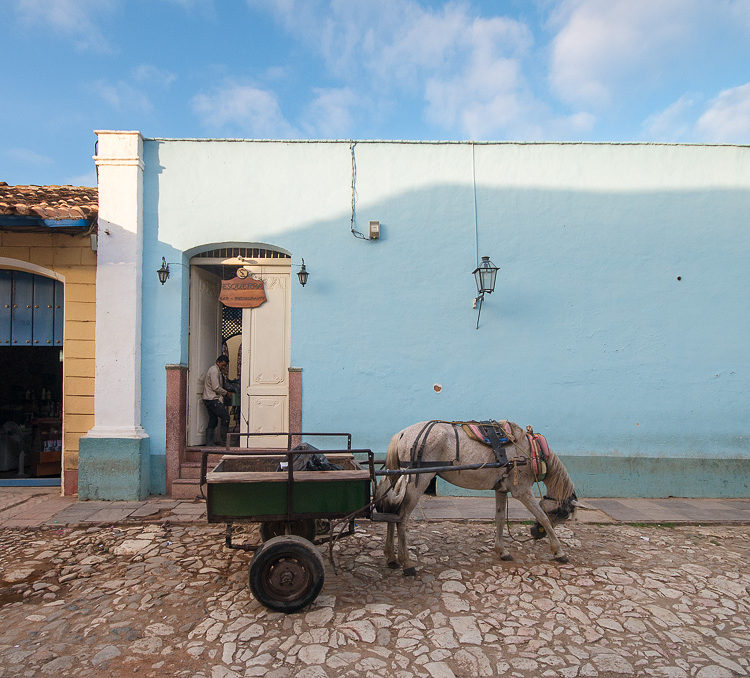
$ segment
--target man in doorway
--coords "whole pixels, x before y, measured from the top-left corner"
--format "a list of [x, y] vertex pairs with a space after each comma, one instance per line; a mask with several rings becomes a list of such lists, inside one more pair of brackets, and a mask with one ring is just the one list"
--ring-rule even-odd
[[[222, 400], [229, 394], [224, 385], [224, 378], [228, 372], [229, 359], [223, 354], [217, 358], [215, 363], [206, 372], [202, 397], [209, 415], [209, 419], [206, 432], [206, 445], [224, 445], [229, 424], [230, 416]], [[219, 434], [218, 440], [214, 432], [219, 423]]]

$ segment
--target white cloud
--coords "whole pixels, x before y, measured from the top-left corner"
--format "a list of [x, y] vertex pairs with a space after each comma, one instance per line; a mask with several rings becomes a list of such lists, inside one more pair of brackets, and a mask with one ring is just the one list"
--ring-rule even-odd
[[556, 12], [553, 22], [562, 25], [553, 42], [550, 69], [550, 84], [563, 101], [577, 105], [605, 106], [611, 103], [615, 89], [622, 80], [633, 77], [647, 80], [663, 60], [679, 47], [689, 45], [688, 38], [697, 27], [696, 17], [702, 10], [699, 0], [566, 0]]
[[150, 112], [153, 108], [149, 97], [139, 89], [124, 81], [109, 82], [104, 80], [98, 80], [93, 85], [93, 89], [101, 98], [115, 110], [119, 112]]
[[97, 174], [95, 168], [88, 172], [78, 175], [68, 177], [65, 181], [66, 184], [76, 186], [97, 187]]
[[687, 95], [683, 96], [663, 110], [648, 117], [643, 125], [645, 137], [650, 140], [665, 142], [678, 142], [688, 138], [692, 128], [692, 112], [695, 106], [693, 98]]
[[20, 20], [27, 25], [47, 27], [53, 31], [73, 40], [77, 49], [106, 53], [113, 52], [113, 47], [98, 26], [98, 18], [113, 11], [116, 4], [114, 0], [17, 0], [16, 7]]
[[177, 76], [168, 70], [162, 69], [150, 64], [142, 64], [133, 70], [133, 79], [138, 82], [163, 88], [169, 87], [175, 81]]
[[309, 105], [304, 115], [305, 122], [302, 126], [307, 134], [314, 137], [331, 138], [349, 138], [352, 127], [352, 110], [357, 104], [357, 99], [351, 90], [346, 88], [338, 89], [314, 89], [315, 98]]
[[165, 0], [165, 1], [179, 6], [186, 11], [193, 11], [197, 9], [204, 12], [209, 11], [215, 11], [215, 7], [214, 0]]
[[734, 88], [723, 90], [714, 100], [710, 102], [707, 110], [701, 115], [696, 124], [696, 133], [705, 141], [716, 143], [727, 143], [750, 144], [750, 82]]
[[648, 117], [643, 125], [644, 137], [650, 140], [658, 141], [700, 143], [725, 143], [750, 144], [750, 82], [743, 85], [721, 91], [715, 98], [704, 104], [697, 96], [684, 95], [665, 109]]
[[455, 56], [445, 70], [433, 70], [426, 83], [424, 96], [428, 104], [426, 112], [428, 120], [444, 128], [456, 127], [473, 138], [487, 138], [499, 130], [508, 129], [519, 121], [530, 95], [526, 90], [519, 57], [532, 41], [527, 29], [518, 23], [499, 18], [470, 20], [465, 16], [465, 21], [459, 25], [451, 24], [457, 30], [450, 41], [451, 49]]
[[[535, 42], [532, 21], [495, 4], [469, 0], [435, 3], [411, 0], [246, 0], [249, 7], [271, 14], [298, 42], [303, 43], [324, 62], [329, 75], [337, 80], [333, 90], [349, 91], [357, 101], [378, 101], [371, 111], [362, 106], [358, 113], [373, 119], [421, 105], [423, 119], [447, 136], [468, 138], [579, 139], [588, 135], [598, 138], [596, 124], [628, 115], [639, 115], [651, 95], [670, 96], [669, 91], [694, 91], [642, 123], [642, 133], [658, 140], [689, 141], [700, 132], [696, 124], [698, 103], [707, 97], [699, 91], [711, 64], [701, 71], [701, 55], [717, 36], [725, 36], [735, 27], [728, 45], [741, 39], [740, 32], [750, 25], [750, 2], [733, 0], [539, 0], [537, 11], [549, 17], [537, 40], [550, 36], [548, 44]], [[338, 119], [342, 126], [356, 108], [342, 107]], [[701, 122], [701, 129], [719, 117], [718, 110]], [[692, 77], [691, 68], [701, 73]]]
[[5, 151], [5, 155], [15, 161], [29, 166], [38, 167], [51, 165], [53, 161], [50, 157], [29, 149], [17, 147], [8, 149]]
[[119, 112], [130, 113], [150, 113], [154, 107], [147, 90], [160, 96], [176, 79], [176, 75], [171, 72], [149, 64], [141, 64], [132, 70], [128, 79], [115, 80], [111, 81], [103, 79], [97, 80], [90, 85], [91, 90], [113, 109]]
[[367, 97], [379, 100], [382, 106], [398, 105], [401, 98], [411, 96], [424, 101], [426, 119], [437, 126], [477, 138], [490, 137], [510, 128], [534, 111], [533, 98], [524, 84], [522, 61], [533, 45], [531, 30], [521, 22], [500, 16], [482, 17], [465, 2], [449, 2], [433, 10], [411, 0], [384, 0], [377, 2], [358, 0], [334, 0], [324, 3], [307, 0], [248, 0], [249, 6], [270, 12], [296, 37], [305, 42], [322, 56], [330, 72], [345, 82], [350, 92], [368, 92]]
[[222, 88], [218, 88], [208, 94], [199, 94], [192, 99], [192, 107], [206, 126], [213, 130], [236, 129], [257, 138], [279, 137], [284, 138], [295, 138], [300, 135], [285, 118], [275, 95], [271, 92], [247, 85], [231, 84]]

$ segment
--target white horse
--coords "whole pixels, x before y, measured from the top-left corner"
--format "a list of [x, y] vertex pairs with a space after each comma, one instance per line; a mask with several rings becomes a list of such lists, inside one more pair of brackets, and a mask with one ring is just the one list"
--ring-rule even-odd
[[503, 524], [506, 519], [507, 492], [520, 501], [538, 521], [531, 531], [536, 539], [547, 533], [555, 560], [566, 563], [568, 558], [552, 526], [570, 517], [575, 513], [576, 499], [573, 484], [561, 461], [551, 450], [547, 451], [545, 484], [548, 496], [537, 503], [531, 491], [540, 471], [536, 458], [532, 459], [532, 444], [527, 434], [513, 422], [502, 422], [508, 442], [501, 446], [509, 463], [503, 467], [450, 471], [451, 466], [491, 463], [498, 461], [493, 449], [470, 438], [459, 424], [451, 422], [420, 422], [405, 429], [393, 436], [387, 450], [386, 469], [445, 466], [445, 471], [386, 477], [377, 485], [374, 505], [382, 513], [398, 513], [398, 561], [394, 551], [394, 522], [388, 522], [385, 553], [389, 567], [396, 568], [402, 565], [405, 576], [414, 576], [416, 572], [409, 556], [407, 541], [407, 521], [429, 483], [436, 474], [447, 481], [462, 488], [480, 490], [495, 489], [496, 551], [501, 560], [512, 560], [512, 555], [503, 543]]

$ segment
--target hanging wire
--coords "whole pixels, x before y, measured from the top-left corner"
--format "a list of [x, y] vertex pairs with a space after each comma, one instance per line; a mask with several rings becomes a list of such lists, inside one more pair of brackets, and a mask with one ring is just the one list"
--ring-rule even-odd
[[356, 164], [355, 149], [357, 142], [351, 140], [350, 146], [352, 170], [351, 175], [351, 210], [350, 229], [352, 234], [356, 237], [362, 239], [368, 239], [366, 236], [355, 228], [356, 205]]
[[[478, 218], [477, 201], [476, 178], [475, 151], [475, 144], [473, 140], [471, 143], [472, 153], [472, 171], [473, 193], [473, 202], [475, 229], [475, 252], [476, 266], [479, 267], [478, 242]], [[475, 309], [478, 305], [478, 310], [476, 328], [478, 331], [480, 321], [482, 306], [484, 298], [484, 293], [480, 293], [474, 300]]]
[[476, 176], [475, 153], [475, 144], [473, 140], [471, 143], [472, 153], [472, 168], [473, 190], [473, 197], [474, 201], [473, 205], [474, 209], [475, 233], [475, 252], [476, 266], [479, 267], [478, 242], [478, 218], [477, 199]]

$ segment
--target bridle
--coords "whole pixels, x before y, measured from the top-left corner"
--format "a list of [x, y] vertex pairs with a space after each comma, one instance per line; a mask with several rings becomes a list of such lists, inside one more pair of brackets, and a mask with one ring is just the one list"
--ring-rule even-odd
[[554, 501], [557, 502], [557, 507], [551, 511], [545, 511], [549, 516], [553, 516], [561, 521], [567, 519], [572, 513], [574, 508], [573, 503], [578, 499], [574, 491], [569, 497], [563, 500], [559, 500], [545, 495], [544, 500]]

